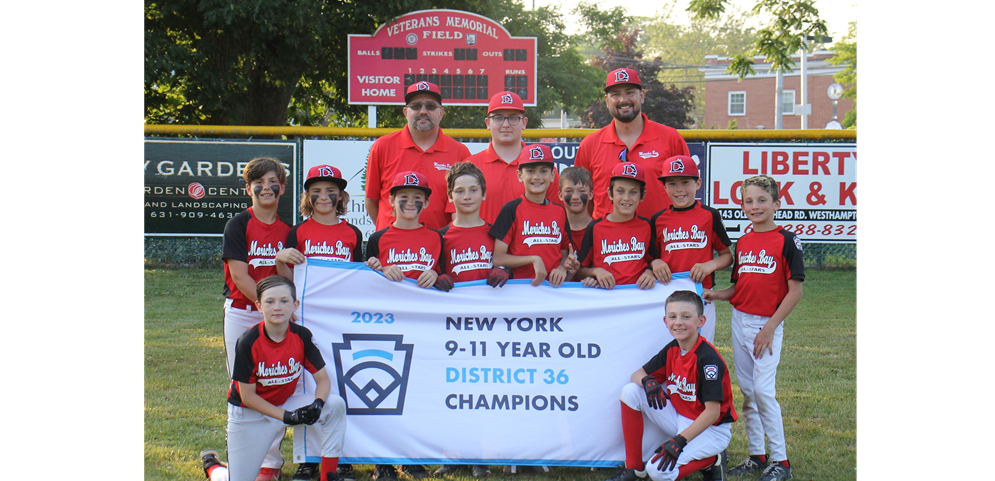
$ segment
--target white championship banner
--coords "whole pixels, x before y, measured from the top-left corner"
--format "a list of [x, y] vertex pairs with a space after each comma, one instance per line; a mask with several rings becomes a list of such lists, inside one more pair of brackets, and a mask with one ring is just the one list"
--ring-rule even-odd
[[[362, 264], [311, 260], [295, 268], [295, 280], [301, 305], [298, 316], [313, 333], [324, 358], [334, 393], [340, 393], [348, 405], [348, 424], [342, 462], [357, 464], [444, 464], [529, 465], [615, 467], [624, 460], [619, 401], [620, 390], [632, 374], [672, 339], [664, 323], [665, 298], [675, 290], [702, 290], [682, 272], [668, 285], [658, 284], [648, 291], [624, 285], [613, 290], [588, 288], [575, 281], [554, 289], [546, 283], [532, 288], [529, 279], [511, 280], [503, 288], [491, 288], [482, 281], [459, 283], [449, 292], [418, 288], [413, 281], [392, 282]], [[647, 425], [647, 440], [654, 429]]]

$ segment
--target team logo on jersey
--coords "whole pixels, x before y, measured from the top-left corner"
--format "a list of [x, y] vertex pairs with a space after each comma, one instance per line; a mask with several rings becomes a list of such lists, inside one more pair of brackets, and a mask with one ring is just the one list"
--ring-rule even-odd
[[622, 83], [629, 82], [629, 74], [624, 70], [618, 70], [615, 74], [615, 78], [614, 82], [617, 83]]
[[793, 240], [795, 245], [799, 251], [803, 250], [802, 242], [801, 240], [798, 236], [794, 236]]
[[417, 90], [430, 90], [430, 87], [428, 83], [424, 81], [415, 84], [416, 91]]
[[536, 244], [559, 244], [562, 239], [559, 225], [556, 221], [552, 221], [550, 225], [546, 225], [544, 221], [537, 224], [533, 224], [527, 220], [523, 222], [523, 228], [520, 235], [523, 236], [522, 243], [530, 247]]
[[660, 236], [665, 246], [665, 251], [670, 252], [675, 250], [694, 249], [703, 249], [707, 247], [708, 241], [706, 232], [703, 230], [699, 230], [698, 226], [694, 223], [689, 230], [684, 230], [682, 226], [675, 230], [670, 230], [665, 228], [660, 232]]
[[419, 181], [417, 176], [413, 174], [407, 174], [404, 178], [404, 185], [412, 185], [417, 186], [419, 185]]
[[466, 43], [471, 46], [476, 44], [477, 41], [476, 34], [467, 34], [466, 37]]
[[718, 369], [716, 365], [705, 365], [704, 368], [705, 380], [718, 380]]
[[297, 380], [301, 375], [303, 371], [303, 364], [290, 357], [286, 366], [280, 360], [273, 364], [268, 365], [264, 362], [260, 361], [257, 366], [255, 374], [257, 378], [257, 383], [263, 386], [270, 386], [283, 385]]
[[529, 160], [545, 160], [544, 154], [542, 150], [538, 145], [534, 147], [530, 148], [529, 155]]
[[458, 251], [455, 249], [451, 249], [450, 254], [450, 259], [448, 265], [452, 267], [453, 274], [458, 275], [464, 271], [485, 269], [489, 271], [492, 267], [492, 252], [488, 250], [486, 245], [481, 245], [479, 250], [473, 250], [470, 246], [464, 251]]
[[685, 167], [683, 161], [679, 159], [676, 159], [671, 162], [671, 167], [669, 173], [673, 174], [674, 173], [684, 173]]
[[604, 263], [610, 265], [617, 262], [632, 261], [639, 260], [643, 258], [646, 252], [645, 242], [640, 241], [637, 237], [632, 236], [628, 242], [624, 242], [620, 238], [610, 244], [606, 239], [602, 239], [601, 249], [601, 253], [604, 257]]
[[639, 155], [642, 159], [653, 158], [659, 157], [659, 153], [657, 151], [653, 150], [654, 151], [644, 152], [639, 152]]
[[767, 255], [765, 250], [761, 250], [757, 255], [751, 250], [743, 253], [738, 253], [739, 268], [738, 270], [739, 274], [749, 273], [772, 274], [777, 270], [777, 262], [773, 256]]
[[371, 334], [343, 334], [343, 343], [332, 343], [334, 362], [337, 376], [339, 391], [345, 401], [348, 415], [402, 415], [413, 353], [413, 344], [403, 344], [403, 335]]
[[418, 35], [414, 33], [409, 33], [406, 37], [406, 42], [410, 45], [415, 45], [418, 41]]
[[260, 246], [257, 240], [253, 240], [250, 245], [247, 255], [250, 259], [248, 263], [252, 267], [271, 266], [276, 266], [275, 258], [276, 254], [283, 249], [283, 242], [278, 240], [276, 249], [272, 246], [272, 242]]
[[398, 252], [393, 248], [389, 249], [387, 257], [385, 261], [388, 265], [396, 265], [402, 272], [406, 272], [414, 270], [425, 271], [433, 268], [436, 262], [432, 253], [427, 252], [426, 248], [421, 247], [417, 253], [413, 252], [409, 249]]
[[675, 373], [671, 373], [668, 377], [667, 382], [668, 382], [667, 389], [670, 395], [678, 394], [682, 400], [690, 402], [696, 401], [696, 383], [688, 383], [686, 376], [680, 376]]
[[510, 94], [506, 93], [501, 96], [500, 102], [503, 104], [512, 104], [513, 100]]

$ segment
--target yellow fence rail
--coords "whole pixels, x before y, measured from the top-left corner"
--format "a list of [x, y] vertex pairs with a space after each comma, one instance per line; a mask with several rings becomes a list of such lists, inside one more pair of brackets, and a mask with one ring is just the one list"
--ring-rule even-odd
[[[364, 128], [269, 126], [221, 126], [199, 125], [144, 125], [145, 136], [193, 135], [202, 137], [242, 135], [247, 136], [362, 137], [379, 137], [395, 132], [398, 128]], [[716, 140], [739, 141], [778, 140], [857, 140], [856, 130], [839, 130], [808, 129], [804, 130], [678, 130], [686, 141], [712, 141]], [[521, 136], [530, 139], [555, 138], [582, 138], [597, 131], [594, 129], [524, 129]], [[471, 138], [490, 139], [489, 129], [444, 129], [445, 133], [455, 138]]]

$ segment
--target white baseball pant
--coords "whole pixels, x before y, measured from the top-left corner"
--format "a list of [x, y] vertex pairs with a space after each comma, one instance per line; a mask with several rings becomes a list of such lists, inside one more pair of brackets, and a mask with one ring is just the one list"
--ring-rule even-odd
[[[232, 308], [232, 299], [226, 299], [224, 310], [224, 320], [223, 327], [228, 376], [230, 380], [233, 370], [236, 344], [239, 337], [252, 326], [264, 320], [262, 314], [253, 307], [244, 309]], [[283, 436], [275, 440], [266, 455], [262, 467], [281, 469], [284, 464], [281, 448]]]
[[[228, 448], [228, 469], [218, 468], [211, 472], [211, 481], [254, 481], [267, 450], [274, 438], [282, 438], [287, 426], [283, 422], [260, 413], [252, 409], [228, 404], [229, 413], [227, 430]], [[342, 397], [331, 395], [324, 405], [318, 422], [322, 427], [321, 457], [337, 457], [341, 456], [346, 431], [346, 407]], [[307, 404], [302, 396], [292, 396], [280, 407], [287, 410], [292, 410]]]
[[754, 358], [753, 353], [755, 337], [770, 317], [748, 314], [733, 308], [731, 318], [733, 355], [739, 385], [743, 398], [743, 406], [740, 414], [745, 423], [745, 428], [748, 439], [749, 454], [760, 455], [765, 454], [765, 434], [770, 447], [770, 459], [777, 461], [787, 460], [785, 436], [780, 405], [776, 399], [776, 376], [780, 358], [783, 338], [783, 322], [775, 329], [772, 344], [773, 356], [769, 351], [764, 353], [760, 359]]
[[644, 388], [636, 383], [627, 383], [622, 389], [620, 400], [629, 407], [642, 413], [649, 426], [644, 423], [643, 457], [646, 462], [646, 472], [653, 481], [675, 481], [679, 474], [679, 467], [697, 459], [704, 459], [718, 454], [728, 447], [731, 437], [731, 423], [709, 426], [699, 435], [688, 441], [674, 467], [665, 471], [658, 469], [659, 462], [650, 465], [649, 461], [654, 455], [653, 451], [664, 442], [682, 432], [695, 421], [677, 413], [670, 401], [663, 409], [655, 409], [649, 405]]
[[[315, 463], [320, 462], [322, 441], [322, 426], [317, 423], [313, 425], [293, 425], [293, 444], [294, 462], [298, 464], [305, 463]], [[309, 404], [315, 399], [315, 393], [316, 383], [311, 373], [305, 370], [295, 390], [294, 396], [299, 396]], [[333, 388], [331, 396], [335, 396]]]
[[706, 339], [710, 343], [714, 344], [714, 338], [716, 322], [715, 302], [705, 302], [704, 307], [703, 314], [706, 318], [706, 324], [699, 329], [700, 335]]

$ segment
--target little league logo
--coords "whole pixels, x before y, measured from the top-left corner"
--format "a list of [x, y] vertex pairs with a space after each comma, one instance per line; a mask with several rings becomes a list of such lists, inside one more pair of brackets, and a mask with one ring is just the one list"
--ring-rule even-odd
[[705, 380], [717, 380], [718, 376], [718, 370], [716, 365], [705, 365], [704, 368]]
[[347, 406], [347, 415], [402, 415], [413, 351], [413, 344], [403, 344], [403, 335], [369, 334], [343, 334], [343, 342], [332, 344], [334, 361], [339, 391]]

